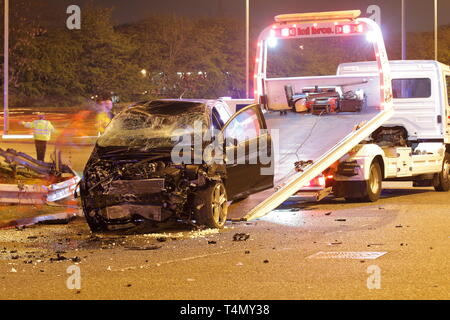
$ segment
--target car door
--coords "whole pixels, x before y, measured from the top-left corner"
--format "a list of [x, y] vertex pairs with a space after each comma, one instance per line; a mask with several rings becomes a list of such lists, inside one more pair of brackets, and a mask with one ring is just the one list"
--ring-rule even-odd
[[252, 193], [269, 188], [273, 186], [273, 168], [274, 166], [271, 136], [268, 132], [264, 117], [259, 105], [251, 105], [242, 109], [231, 117], [222, 130], [224, 140], [225, 160], [227, 171], [227, 178], [225, 183], [229, 199], [235, 198], [244, 197]]

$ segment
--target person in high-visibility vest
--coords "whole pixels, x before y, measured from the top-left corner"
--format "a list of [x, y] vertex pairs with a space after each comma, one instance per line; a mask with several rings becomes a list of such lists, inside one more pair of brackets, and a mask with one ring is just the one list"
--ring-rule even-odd
[[103, 134], [104, 133], [106, 128], [110, 122], [111, 120], [110, 116], [106, 111], [102, 111], [98, 113], [97, 112], [96, 121], [96, 126], [98, 134], [99, 135]]
[[108, 99], [106, 99], [101, 101], [100, 100], [98, 108], [99, 110], [96, 117], [96, 125], [97, 131], [99, 136], [104, 133], [106, 128], [109, 124], [112, 118], [111, 113], [112, 105], [112, 101]]
[[51, 138], [51, 134], [56, 130], [53, 126], [50, 121], [45, 120], [45, 114], [38, 114], [38, 120], [31, 122], [20, 122], [24, 127], [33, 129], [33, 134], [36, 148], [37, 160], [44, 161], [46, 152], [47, 143]]

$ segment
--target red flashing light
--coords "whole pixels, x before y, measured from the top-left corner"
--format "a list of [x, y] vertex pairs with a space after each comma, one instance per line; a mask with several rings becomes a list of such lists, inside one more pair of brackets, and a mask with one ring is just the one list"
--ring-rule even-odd
[[347, 24], [343, 25], [336, 25], [335, 28], [335, 33], [338, 34], [349, 34], [362, 33], [364, 32], [364, 28], [362, 24]]
[[342, 29], [342, 32], [345, 34], [347, 34], [351, 32], [351, 29], [349, 25], [344, 25]]
[[290, 34], [290, 32], [288, 28], [283, 28], [281, 31], [281, 35], [284, 37], [288, 37]]

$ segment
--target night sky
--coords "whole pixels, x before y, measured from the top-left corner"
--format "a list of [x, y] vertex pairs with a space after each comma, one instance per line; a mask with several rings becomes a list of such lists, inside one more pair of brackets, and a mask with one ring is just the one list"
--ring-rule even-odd
[[[245, 0], [46, 0], [57, 10], [62, 10], [70, 4], [77, 4], [81, 6], [90, 1], [102, 6], [115, 7], [114, 18], [117, 24], [141, 20], [150, 15], [172, 13], [189, 17], [202, 16], [217, 16], [244, 19], [245, 15]], [[272, 22], [273, 16], [284, 13], [360, 9], [365, 16], [367, 7], [372, 4], [380, 5], [382, 12], [382, 25], [385, 35], [398, 33], [400, 30], [401, 0], [342, 0], [338, 1], [320, 0], [250, 0], [251, 6], [251, 29], [256, 32]], [[407, 31], [432, 31], [434, 26], [433, 15], [433, 0], [406, 0], [407, 6]], [[450, 0], [438, 0], [439, 10], [439, 25], [450, 24]]]

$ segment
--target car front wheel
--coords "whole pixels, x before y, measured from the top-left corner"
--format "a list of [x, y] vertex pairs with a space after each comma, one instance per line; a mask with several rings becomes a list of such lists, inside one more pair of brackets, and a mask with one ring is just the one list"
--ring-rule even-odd
[[197, 196], [201, 203], [200, 208], [196, 210], [196, 216], [197, 224], [206, 226], [210, 228], [218, 228], [220, 229], [224, 227], [227, 218], [228, 210], [228, 202], [226, 190], [224, 184], [221, 182], [216, 182], [209, 187], [205, 189], [198, 191]]

